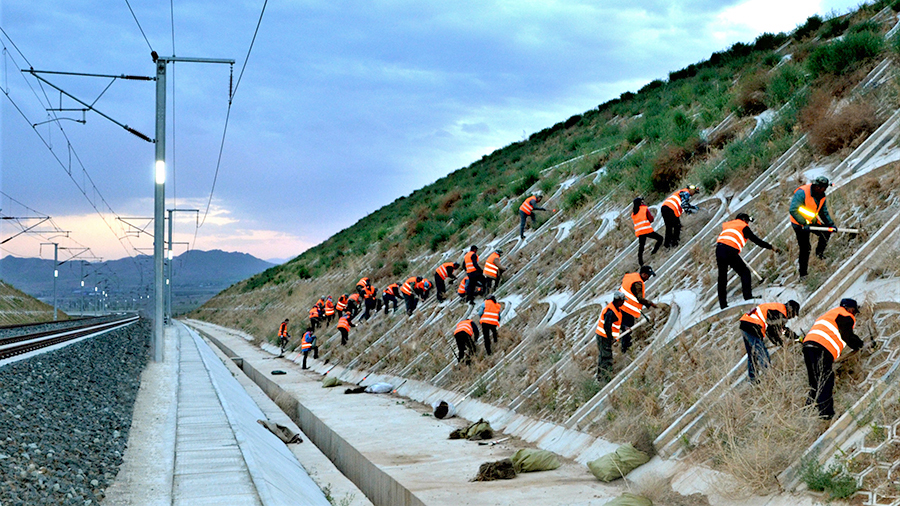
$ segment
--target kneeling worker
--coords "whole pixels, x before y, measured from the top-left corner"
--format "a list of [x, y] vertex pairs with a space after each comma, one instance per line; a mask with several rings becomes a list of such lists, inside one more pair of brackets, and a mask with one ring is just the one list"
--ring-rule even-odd
[[741, 251], [747, 240], [753, 242], [762, 248], [777, 251], [772, 245], [754, 235], [748, 226], [753, 220], [747, 213], [739, 213], [734, 220], [728, 221], [722, 225], [723, 229], [717, 239], [715, 255], [718, 269], [718, 299], [721, 310], [727, 308], [727, 278], [728, 268], [731, 267], [741, 277], [743, 300], [753, 300], [750, 269], [740, 256]]
[[457, 344], [459, 352], [458, 357], [458, 363], [465, 360], [466, 365], [471, 365], [471, 356], [476, 352], [475, 345], [479, 336], [478, 328], [473, 323], [472, 319], [464, 319], [458, 323], [455, 329], [454, 334]]
[[618, 341], [620, 337], [620, 333], [622, 318], [622, 313], [621, 309], [625, 302], [626, 298], [624, 294], [620, 292], [616, 292], [612, 300], [602, 311], [595, 331], [599, 351], [598, 360], [597, 380], [602, 383], [607, 383], [612, 379], [613, 373], [613, 355], [612, 350], [613, 340]]
[[341, 335], [341, 345], [346, 345], [348, 341], [348, 337], [350, 328], [357, 326], [351, 322], [352, 316], [350, 312], [345, 312], [341, 317], [338, 322], [337, 327]]
[[318, 360], [318, 347], [316, 344], [317, 338], [313, 333], [313, 329], [309, 326], [301, 341], [301, 351], [303, 355], [302, 369], [308, 369], [307, 364], [307, 358], [310, 351], [313, 351], [314, 355], [313, 358]]
[[771, 360], [763, 338], [767, 337], [774, 345], [779, 346], [783, 343], [782, 337], [786, 332], [790, 335], [787, 339], [792, 339], [793, 332], [785, 328], [786, 321], [798, 316], [800, 307], [798, 301], [790, 300], [786, 304], [776, 303], [764, 303], [757, 306], [740, 318], [739, 327], [742, 333], [747, 357], [748, 379], [751, 383], [755, 384], [759, 382], [759, 376], [770, 365]]

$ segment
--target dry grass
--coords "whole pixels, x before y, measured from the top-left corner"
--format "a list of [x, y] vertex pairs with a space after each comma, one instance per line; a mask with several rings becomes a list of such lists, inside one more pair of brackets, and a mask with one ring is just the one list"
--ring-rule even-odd
[[858, 146], [873, 132], [880, 126], [881, 122], [877, 117], [875, 109], [869, 102], [853, 102], [835, 113], [821, 118], [808, 129], [808, 139], [810, 144], [817, 153], [826, 156], [848, 148], [852, 149]]
[[659, 479], [642, 481], [637, 488], [637, 494], [651, 500], [654, 504], [666, 506], [710, 506], [708, 499], [701, 494], [697, 493], [685, 496], [673, 490], [669, 479]]

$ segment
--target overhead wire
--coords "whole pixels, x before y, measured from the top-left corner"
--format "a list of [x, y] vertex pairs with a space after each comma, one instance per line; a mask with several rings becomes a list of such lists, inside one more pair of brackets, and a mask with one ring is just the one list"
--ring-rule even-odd
[[136, 15], [129, 2], [129, 0], [124, 0], [135, 21], [151, 52], [153, 52], [153, 49]]

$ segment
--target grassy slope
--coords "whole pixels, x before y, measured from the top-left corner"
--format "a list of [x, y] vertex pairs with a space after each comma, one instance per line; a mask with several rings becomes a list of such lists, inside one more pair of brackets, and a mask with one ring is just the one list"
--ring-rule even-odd
[[[0, 282], [0, 325], [7, 325], [24, 324], [53, 320], [53, 309], [50, 305], [43, 303], [5, 283]], [[69, 318], [60, 311], [59, 318], [64, 319]]]

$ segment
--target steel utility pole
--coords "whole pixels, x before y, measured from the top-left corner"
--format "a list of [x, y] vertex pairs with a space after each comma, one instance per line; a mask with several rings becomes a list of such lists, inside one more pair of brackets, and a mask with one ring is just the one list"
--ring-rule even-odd
[[164, 221], [166, 168], [165, 157], [166, 81], [166, 67], [169, 62], [215, 63], [233, 65], [235, 60], [183, 57], [162, 57], [152, 50], [151, 56], [156, 66], [156, 130], [154, 216], [154, 301], [153, 336], [151, 350], [154, 362], [163, 362], [164, 333], [165, 329], [164, 319], [165, 313], [164, 252], [163, 248], [165, 227]]

